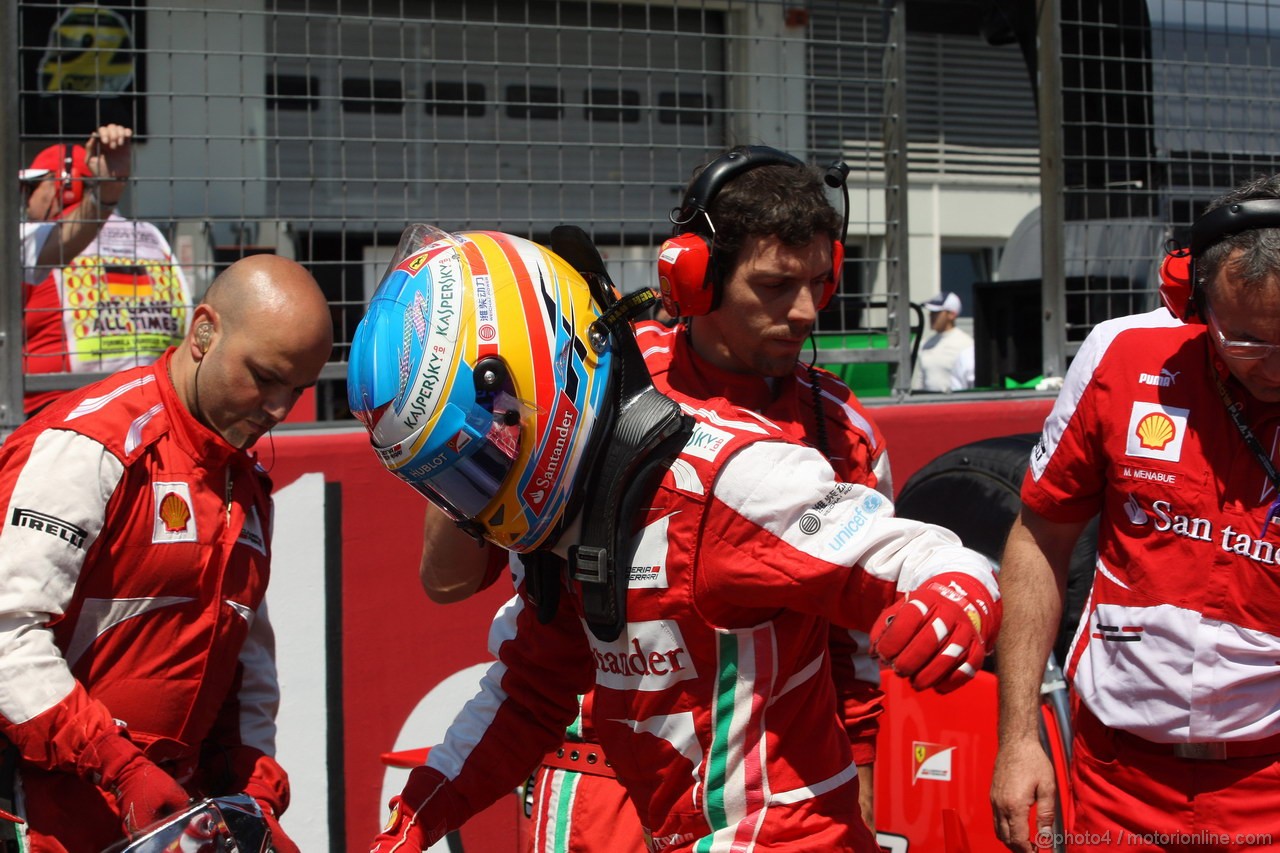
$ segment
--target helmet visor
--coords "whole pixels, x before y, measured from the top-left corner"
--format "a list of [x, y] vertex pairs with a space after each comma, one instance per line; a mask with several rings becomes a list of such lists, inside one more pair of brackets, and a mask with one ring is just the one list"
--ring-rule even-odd
[[493, 501], [513, 467], [518, 447], [519, 426], [509, 427], [496, 419], [476, 450], [435, 474], [423, 480], [409, 481], [417, 490], [447, 513], [455, 521], [473, 520]]
[[521, 430], [519, 402], [505, 389], [496, 393], [480, 394], [465, 423], [424, 466], [420, 476], [404, 477], [412, 486], [457, 522], [475, 520], [497, 496], [515, 464], [519, 454]]

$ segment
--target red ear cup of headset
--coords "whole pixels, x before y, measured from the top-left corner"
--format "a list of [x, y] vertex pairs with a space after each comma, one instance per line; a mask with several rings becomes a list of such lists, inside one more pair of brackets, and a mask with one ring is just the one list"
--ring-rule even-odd
[[[693, 232], [670, 237], [662, 244], [658, 261], [659, 290], [664, 310], [672, 317], [700, 316], [711, 312], [714, 300], [714, 285], [708, 272], [711, 261], [710, 247], [706, 238]], [[845, 253], [844, 245], [838, 240], [832, 242], [832, 274], [825, 286], [819, 300], [818, 310], [825, 308], [834, 296], [840, 281]]]
[[[712, 249], [713, 237], [700, 232], [699, 216], [711, 224], [708, 210], [719, 191], [740, 174], [759, 167], [775, 165], [803, 167], [803, 162], [785, 152], [766, 146], [747, 146], [734, 149], [709, 163], [692, 182], [678, 207], [672, 211], [671, 218], [677, 233], [663, 243], [658, 260], [659, 290], [664, 310], [673, 317], [703, 316], [713, 310], [717, 301], [717, 288], [723, 285], [721, 270], [717, 270]], [[820, 297], [819, 310], [829, 303], [838, 286], [844, 258], [843, 234], [848, 230], [848, 194], [846, 189], [844, 225], [841, 239], [833, 241], [832, 258], [832, 274]], [[825, 181], [831, 187], [843, 186], [848, 169], [838, 162], [829, 169]]]
[[842, 273], [845, 254], [845, 248], [841, 240], [833, 240], [832, 259], [833, 268], [831, 278], [824, 288], [817, 310], [823, 310], [830, 302], [838, 288]]
[[1183, 250], [1166, 254], [1159, 268], [1160, 285], [1159, 292], [1162, 303], [1178, 320], [1187, 320], [1191, 313], [1193, 288], [1192, 283], [1192, 258], [1190, 252]]
[[710, 312], [714, 299], [714, 285], [709, 274], [711, 259], [710, 247], [706, 238], [697, 233], [685, 233], [668, 238], [661, 247], [658, 262], [659, 288], [664, 310], [672, 317], [702, 316]]

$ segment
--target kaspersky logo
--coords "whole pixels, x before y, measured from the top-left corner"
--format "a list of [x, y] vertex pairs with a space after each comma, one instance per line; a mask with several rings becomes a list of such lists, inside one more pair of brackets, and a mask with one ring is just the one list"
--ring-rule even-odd
[[522, 497], [535, 513], [542, 513], [547, 498], [558, 480], [570, 449], [570, 443], [579, 419], [579, 412], [562, 390], [558, 396], [556, 407], [549, 422], [547, 438], [534, 464], [532, 477], [522, 493]]

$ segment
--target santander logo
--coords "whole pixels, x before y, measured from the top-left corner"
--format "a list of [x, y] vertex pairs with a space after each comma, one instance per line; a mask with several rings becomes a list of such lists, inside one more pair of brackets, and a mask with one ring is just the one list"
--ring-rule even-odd
[[548, 423], [547, 438], [532, 468], [533, 473], [521, 496], [535, 513], [542, 513], [548, 495], [559, 479], [579, 417], [579, 412], [562, 390], [558, 396], [556, 406]]
[[661, 691], [681, 681], [697, 678], [697, 673], [678, 624], [673, 620], [629, 622], [619, 639], [609, 643], [601, 642], [588, 632], [588, 637], [595, 658], [597, 683], [608, 688], [622, 690]]

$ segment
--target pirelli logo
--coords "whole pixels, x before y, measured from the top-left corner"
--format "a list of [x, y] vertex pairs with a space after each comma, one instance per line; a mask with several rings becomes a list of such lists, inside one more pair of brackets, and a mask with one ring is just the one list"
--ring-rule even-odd
[[23, 527], [33, 530], [43, 532], [65, 541], [74, 547], [83, 549], [87, 532], [81, 528], [54, 516], [23, 508], [14, 508], [11, 519], [11, 524], [16, 527]]

